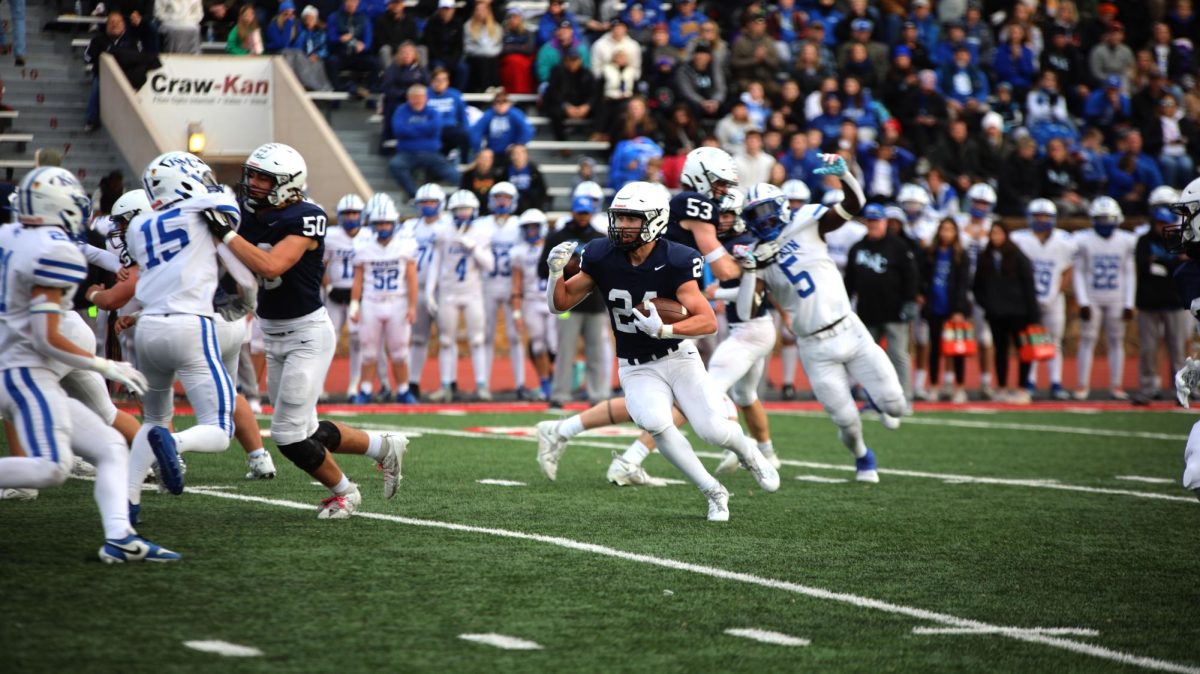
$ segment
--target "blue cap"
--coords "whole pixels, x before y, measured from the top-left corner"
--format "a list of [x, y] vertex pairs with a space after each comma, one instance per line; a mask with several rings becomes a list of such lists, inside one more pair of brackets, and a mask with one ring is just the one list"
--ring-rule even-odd
[[279, 5], [279, 12], [287, 11], [288, 10], [295, 11], [295, 5], [293, 0], [283, 0]]
[[1105, 87], [1110, 88], [1120, 88], [1122, 85], [1122, 78], [1118, 75], [1110, 75], [1105, 78]]
[[572, 201], [571, 211], [574, 213], [586, 213], [591, 214], [595, 212], [595, 205], [594, 200], [590, 197], [580, 195], [582, 196], [576, 196]]
[[860, 18], [858, 19], [854, 19], [851, 23], [851, 31], [855, 32], [862, 31], [873, 31], [873, 25], [872, 20]]
[[912, 58], [912, 52], [910, 48], [905, 45], [898, 45], [893, 49], [892, 56], [894, 58], [901, 56]]
[[1169, 208], [1159, 206], [1152, 211], [1152, 220], [1158, 222], [1174, 223], [1178, 220], [1177, 216], [1171, 212]]
[[881, 204], [873, 203], [866, 206], [863, 211], [864, 218], [869, 220], [886, 218], [886, 210]]

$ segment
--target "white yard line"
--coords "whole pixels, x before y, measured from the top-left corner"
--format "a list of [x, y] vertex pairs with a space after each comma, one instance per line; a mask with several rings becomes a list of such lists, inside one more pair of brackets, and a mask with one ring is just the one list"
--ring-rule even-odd
[[191, 649], [203, 652], [213, 653], [229, 657], [253, 657], [262, 656], [263, 652], [259, 649], [219, 640], [194, 640], [183, 642], [183, 645]]
[[833, 478], [822, 476], [801, 474], [803, 475], [798, 475], [793, 479], [806, 482], [830, 484], [840, 484], [848, 482], [848, 479], [840, 478]]
[[476, 482], [483, 485], [514, 487], [523, 487], [528, 485], [525, 482], [499, 479], [479, 479]]
[[1144, 476], [1128, 475], [1121, 476], [1116, 476], [1115, 479], [1129, 481], [1153, 484], [1176, 484], [1177, 480], [1172, 479]]
[[1084, 628], [1035, 628], [1001, 627], [993, 629], [958, 628], [940, 628], [914, 627], [911, 634], [924, 635], [994, 635], [1006, 633], [1019, 633], [1049, 635], [1061, 635], [1099, 637], [1099, 630]]
[[[907, 617], [944, 626], [997, 631], [995, 635], [1020, 641], [1039, 644], [1088, 656], [1148, 669], [1186, 674], [1200, 674], [1200, 667], [1157, 659], [1045, 634], [1005, 630], [1000, 626], [919, 608], [900, 605], [876, 599], [735, 571], [621, 550], [601, 545], [559, 537], [494, 528], [358, 511], [352, 516], [412, 526], [477, 534], [542, 543], [562, 548], [730, 581], [737, 582]], [[192, 492], [217, 498], [262, 504], [311, 512], [312, 504], [222, 492], [196, 487]]]
[[810, 645], [810, 640], [781, 633], [753, 628], [729, 628], [724, 631], [725, 634], [770, 644], [793, 647]]
[[485, 633], [481, 634], [460, 634], [458, 638], [469, 641], [507, 650], [541, 650], [543, 647], [538, 643], [515, 637], [494, 633]]

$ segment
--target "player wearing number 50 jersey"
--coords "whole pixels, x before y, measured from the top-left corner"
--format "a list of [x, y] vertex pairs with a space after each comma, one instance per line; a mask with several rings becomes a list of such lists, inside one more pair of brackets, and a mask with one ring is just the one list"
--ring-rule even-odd
[[388, 353], [393, 361], [397, 386], [396, 403], [416, 403], [409, 389], [408, 362], [411, 327], [416, 315], [415, 299], [417, 295], [416, 247], [413, 239], [397, 235], [399, 228], [397, 211], [390, 203], [379, 203], [368, 215], [372, 237], [359, 241], [354, 258], [355, 273], [349, 310], [351, 322], [360, 324], [359, 331], [364, 351], [362, 387], [356, 398], [356, 403], [365, 404], [371, 400], [370, 374], [375, 367], [381, 344], [386, 340]]
[[345, 476], [330, 453], [364, 454], [376, 461], [383, 471], [385, 499], [394, 496], [400, 478], [401, 460], [408, 440], [401, 435], [370, 435], [345, 425], [317, 419], [316, 406], [336, 347], [334, 330], [321, 300], [323, 246], [328, 220], [322, 208], [304, 199], [302, 190], [308, 178], [304, 159], [291, 147], [271, 142], [256, 149], [244, 163], [241, 184], [241, 227], [236, 231], [223, 213], [207, 213], [208, 227], [261, 279], [256, 312], [261, 322], [266, 352], [268, 389], [273, 409], [271, 435], [285, 457], [329, 489], [332, 495], [322, 501], [317, 516], [322, 519], [347, 519], [362, 500], [357, 487]]
[[[1036, 294], [1041, 318], [1055, 345], [1055, 357], [1048, 362], [1051, 396], [1059, 400], [1069, 399], [1070, 395], [1062, 385], [1062, 341], [1065, 331], [1066, 318], [1063, 282], [1071, 269], [1076, 251], [1076, 244], [1071, 234], [1056, 228], [1057, 208], [1052, 201], [1045, 199], [1034, 199], [1027, 209], [1029, 228], [1012, 232], [1011, 239], [1029, 259], [1033, 267]], [[1036, 388], [1037, 362], [1031, 366], [1029, 388]]]
[[843, 279], [827, 250], [823, 236], [844, 224], [864, 203], [861, 187], [838, 155], [821, 155], [826, 165], [816, 170], [842, 178], [847, 198], [829, 209], [821, 205], [807, 205], [785, 220], [782, 203], [770, 199], [746, 205], [746, 227], [760, 240], [780, 240], [778, 263], [758, 272], [774, 298], [789, 316], [803, 366], [815, 395], [838, 428], [840, 441], [855, 455], [858, 481], [878, 482], [874, 453], [864, 444], [859, 413], [851, 392], [850, 377], [863, 386], [881, 412], [898, 417], [906, 413], [907, 403], [894, 367], [852, 309]]
[[1081, 400], [1088, 398], [1094, 351], [1102, 326], [1107, 340], [1111, 397], [1120, 400], [1129, 399], [1121, 387], [1124, 365], [1124, 345], [1125, 323], [1133, 317], [1136, 288], [1135, 260], [1136, 238], [1132, 233], [1120, 230], [1123, 214], [1118, 203], [1110, 197], [1102, 196], [1093, 201], [1088, 211], [1093, 227], [1075, 234], [1076, 249], [1074, 285], [1081, 320], [1078, 353], [1078, 387], [1074, 397]]
[[[404, 221], [400, 235], [415, 241], [418, 282], [419, 288], [425, 288], [435, 265], [434, 236], [439, 227], [450, 223], [451, 219], [446, 210], [446, 196], [441, 187], [433, 182], [419, 187], [414, 199], [418, 212], [418, 217]], [[414, 398], [420, 398], [419, 384], [424, 368], [434, 319], [426, 305], [424, 293], [419, 293], [416, 302], [416, 317], [412, 329], [409, 366], [409, 388]]]
[[484, 278], [495, 266], [490, 244], [491, 231], [476, 217], [479, 206], [477, 198], [467, 190], [459, 190], [451, 195], [448, 205], [452, 218], [452, 223], [440, 225], [433, 237], [435, 263], [424, 291], [427, 306], [436, 317], [440, 342], [439, 365], [441, 388], [429, 398], [436, 402], [449, 401], [453, 395], [451, 387], [456, 380], [457, 358], [457, 335], [460, 314], [465, 322], [478, 395], [481, 400], [490, 400], [484, 330]]

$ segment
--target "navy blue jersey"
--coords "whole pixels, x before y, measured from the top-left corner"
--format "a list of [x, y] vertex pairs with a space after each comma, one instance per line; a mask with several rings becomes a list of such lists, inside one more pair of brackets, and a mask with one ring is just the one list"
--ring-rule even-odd
[[[752, 246], [757, 240], [749, 233], [742, 234], [723, 240], [722, 243], [726, 250], [732, 253], [735, 245], [743, 245]], [[736, 303], [728, 300], [725, 304], [726, 317], [729, 324], [739, 323], [742, 321], [738, 318]], [[751, 318], [757, 318], [767, 314], [767, 303], [759, 292], [759, 306], [751, 313]], [[738, 288], [740, 284], [740, 278], [719, 281], [721, 288]]]
[[1179, 297], [1183, 304], [1197, 320], [1200, 320], [1200, 303], [1196, 303], [1200, 296], [1200, 262], [1188, 260], [1176, 268], [1173, 274], [1173, 278], [1178, 292]]
[[650, 255], [642, 264], [635, 266], [629, 262], [626, 253], [615, 248], [610, 240], [606, 238], [588, 242], [581, 258], [581, 270], [593, 279], [608, 308], [616, 340], [617, 355], [622, 358], [635, 358], [657, 352], [679, 343], [680, 339], [656, 339], [640, 331], [634, 323], [633, 308], [654, 297], [677, 300], [676, 292], [681, 285], [690, 281], [698, 282], [703, 272], [703, 262], [697, 250], [669, 241], [659, 240]]
[[319, 245], [314, 249], [305, 251], [296, 263], [278, 279], [261, 279], [256, 314], [263, 319], [282, 320], [298, 318], [314, 312], [323, 306], [320, 293], [324, 270], [324, 239], [327, 223], [327, 216], [321, 207], [311, 202], [301, 201], [284, 208], [253, 212], [243, 206], [241, 222], [238, 233], [251, 243], [261, 248], [268, 250], [288, 236], [296, 235], [315, 240]]
[[718, 203], [714, 200], [697, 192], [684, 191], [677, 194], [670, 199], [669, 219], [663, 238], [682, 244], [693, 249], [697, 249], [695, 237], [691, 231], [683, 228], [679, 223], [684, 220], [696, 220], [712, 224], [714, 228], [719, 224], [720, 214]]

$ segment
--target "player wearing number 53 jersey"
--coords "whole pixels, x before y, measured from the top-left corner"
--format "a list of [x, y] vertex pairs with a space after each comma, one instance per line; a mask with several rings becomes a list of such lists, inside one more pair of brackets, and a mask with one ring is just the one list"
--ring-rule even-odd
[[231, 248], [234, 254], [261, 278], [257, 308], [266, 348], [268, 389], [273, 409], [271, 433], [282, 454], [331, 491], [331, 496], [322, 501], [317, 516], [322, 519], [347, 519], [362, 500], [357, 487], [342, 473], [331, 453], [364, 454], [376, 461], [383, 470], [385, 498], [393, 497], [400, 479], [401, 459], [408, 440], [398, 435], [370, 435], [345, 425], [317, 419], [316, 407], [336, 345], [334, 330], [320, 297], [323, 267], [323, 244], [328, 220], [322, 208], [304, 199], [302, 190], [308, 178], [304, 159], [291, 147], [271, 142], [256, 149], [244, 163], [240, 189], [242, 206], [241, 228], [235, 232], [228, 219], [209, 213], [208, 228]]
[[[1036, 199], [1029, 203], [1028, 213], [1029, 228], [1012, 232], [1011, 239], [1029, 259], [1034, 269], [1035, 288], [1042, 321], [1055, 344], [1055, 356], [1048, 364], [1052, 397], [1062, 400], [1070, 397], [1062, 385], [1062, 341], [1065, 330], [1065, 300], [1062, 285], [1065, 276], [1072, 266], [1076, 248], [1075, 242], [1070, 233], [1056, 228], [1057, 209], [1052, 201], [1045, 199]], [[1031, 368], [1030, 387], [1035, 386], [1037, 369], [1035, 362]]]
[[519, 201], [517, 189], [511, 182], [503, 181], [494, 185], [488, 192], [488, 206], [491, 214], [479, 218], [478, 226], [491, 231], [490, 244], [493, 260], [493, 267], [484, 278], [485, 354], [485, 376], [490, 382], [494, 355], [498, 313], [502, 313], [505, 321], [505, 332], [510, 349], [510, 364], [513, 370], [515, 386], [519, 400], [525, 398], [525, 355], [513, 314], [510, 308], [513, 296], [512, 276], [513, 272], [512, 251], [520, 239], [517, 212]]
[[807, 205], [791, 215], [786, 227], [783, 204], [767, 199], [766, 207], [748, 203], [745, 209], [747, 229], [760, 240], [780, 240], [778, 263], [758, 272], [777, 302], [790, 316], [801, 360], [815, 395], [838, 428], [840, 441], [855, 455], [858, 481], [878, 482], [874, 453], [864, 444], [859, 413], [851, 393], [850, 378], [860, 382], [881, 412], [898, 417], [905, 414], [907, 405], [897, 373], [885, 353], [852, 310], [844, 282], [824, 243], [824, 235], [845, 224], [864, 203], [861, 187], [838, 155], [821, 155], [826, 165], [816, 171], [840, 177], [846, 188], [846, 200], [834, 205], [833, 211], [821, 205]]
[[[716, 331], [716, 317], [698, 285], [704, 264], [697, 250], [660, 238], [668, 221], [669, 197], [661, 186], [640, 182], [629, 183], [616, 194], [609, 209], [609, 238], [592, 242], [583, 251], [580, 272], [562, 284], [561, 274], [575, 247], [573, 242], [562, 243], [549, 253], [548, 306], [554, 313], [569, 310], [593, 291], [599, 293], [607, 305], [616, 338], [620, 382], [625, 393], [626, 408], [636, 424], [652, 435], [663, 455], [701, 489], [708, 501], [708, 519], [722, 522], [729, 518], [727, 490], [705, 470], [674, 421], [672, 407], [678, 406], [703, 440], [738, 453], [764, 490], [775, 491], [779, 485], [779, 475], [761, 454], [752, 440], [743, 435], [739, 424], [727, 418], [723, 398], [709, 379], [693, 343], [682, 339], [710, 334]], [[678, 300], [689, 315], [673, 325], [665, 325], [650, 300], [658, 297]], [[638, 311], [645, 302], [647, 314]]]
[[1132, 318], [1136, 289], [1135, 258], [1136, 238], [1132, 233], [1120, 230], [1123, 214], [1117, 202], [1109, 197], [1099, 197], [1088, 207], [1093, 228], [1077, 232], [1074, 237], [1077, 248], [1075, 261], [1074, 284], [1081, 319], [1078, 364], [1079, 382], [1075, 397], [1082, 400], [1088, 397], [1094, 352], [1102, 326], [1108, 346], [1108, 357], [1110, 372], [1110, 394], [1117, 399], [1123, 400], [1129, 397], [1121, 388], [1124, 365], [1124, 345], [1125, 321]]

